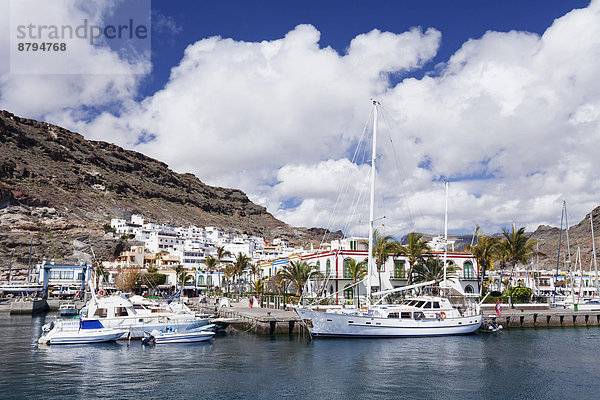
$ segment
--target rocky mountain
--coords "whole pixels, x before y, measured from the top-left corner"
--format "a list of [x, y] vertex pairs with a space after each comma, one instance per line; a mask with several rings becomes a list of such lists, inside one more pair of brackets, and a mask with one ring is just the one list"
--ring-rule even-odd
[[[0, 111], [0, 269], [6, 273], [12, 256], [13, 269], [18, 269], [28, 265], [30, 250], [34, 262], [47, 258], [75, 260], [89, 258], [93, 250], [97, 258], [110, 258], [127, 245], [103, 231], [102, 226], [114, 218], [127, 218], [134, 213], [139, 213], [156, 222], [178, 225], [216, 226], [226, 230], [262, 236], [268, 239], [281, 236], [300, 246], [319, 241], [323, 233], [322, 229], [294, 228], [275, 218], [263, 207], [252, 203], [242, 191], [206, 185], [193, 175], [175, 173], [164, 163], [134, 151], [129, 151], [110, 143], [87, 140], [81, 135], [52, 124], [18, 117], [6, 111]], [[0, 279], [7, 277], [0, 272]]]
[[[551, 269], [555, 269], [558, 257], [559, 239], [561, 239], [561, 267], [568, 258], [566, 229], [563, 229], [562, 238], [560, 238], [560, 228], [544, 225], [540, 225], [530, 237], [539, 241], [539, 250], [546, 255], [540, 258], [540, 263], [542, 268]], [[594, 270], [593, 263], [592, 242], [590, 220], [590, 212], [577, 224], [569, 227], [568, 233], [570, 246], [572, 263], [575, 265], [575, 258], [577, 253], [577, 249], [580, 248], [584, 271]], [[600, 206], [591, 211], [594, 228], [594, 237], [600, 236]], [[596, 239], [596, 250], [598, 258], [598, 242]]]

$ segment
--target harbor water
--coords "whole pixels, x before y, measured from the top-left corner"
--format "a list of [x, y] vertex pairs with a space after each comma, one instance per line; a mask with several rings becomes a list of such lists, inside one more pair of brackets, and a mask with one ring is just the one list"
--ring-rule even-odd
[[189, 399], [196, 398], [219, 399], [458, 399], [589, 399], [600, 397], [600, 327], [533, 329], [515, 329], [499, 333], [437, 338], [383, 339], [324, 339], [309, 342], [307, 337], [281, 335], [273, 337], [239, 333], [220, 336], [208, 343], [143, 346], [140, 341], [123, 341], [107, 344], [51, 346], [37, 344], [42, 325], [56, 316], [11, 316], [4, 312], [0, 316], [0, 399]]

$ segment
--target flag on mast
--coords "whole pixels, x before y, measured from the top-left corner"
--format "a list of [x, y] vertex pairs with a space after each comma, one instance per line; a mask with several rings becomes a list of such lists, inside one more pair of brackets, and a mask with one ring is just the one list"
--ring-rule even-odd
[[500, 300], [498, 300], [495, 306], [494, 310], [498, 317], [500, 317], [501, 313], [501, 309]]

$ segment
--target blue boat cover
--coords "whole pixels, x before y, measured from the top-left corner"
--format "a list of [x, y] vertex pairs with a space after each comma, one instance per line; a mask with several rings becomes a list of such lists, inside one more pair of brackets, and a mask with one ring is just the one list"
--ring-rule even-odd
[[80, 327], [80, 329], [100, 329], [104, 328], [100, 321], [96, 320], [81, 320]]

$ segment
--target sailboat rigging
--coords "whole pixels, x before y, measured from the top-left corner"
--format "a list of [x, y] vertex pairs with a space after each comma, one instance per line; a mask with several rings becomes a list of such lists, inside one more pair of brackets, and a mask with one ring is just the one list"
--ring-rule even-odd
[[[373, 128], [370, 193], [369, 228], [368, 253], [366, 285], [367, 289], [367, 307], [351, 309], [331, 309], [319, 310], [311, 306], [294, 308], [298, 315], [310, 332], [312, 337], [399, 337], [455, 335], [473, 333], [481, 326], [482, 317], [478, 306], [469, 308], [462, 312], [455, 308], [446, 297], [432, 296], [423, 296], [408, 298], [398, 305], [380, 305], [382, 299], [389, 294], [435, 284], [435, 280], [384, 291], [379, 282], [379, 292], [373, 293], [371, 284], [374, 267], [373, 251], [374, 241], [374, 214], [376, 163], [376, 147], [379, 103], [373, 99]], [[447, 246], [445, 246], [444, 259], [444, 287], [446, 284]], [[371, 299], [376, 296], [382, 298], [373, 306]], [[447, 218], [446, 216], [445, 243], [447, 244]], [[448, 185], [446, 181], [446, 199], [448, 192]]]

